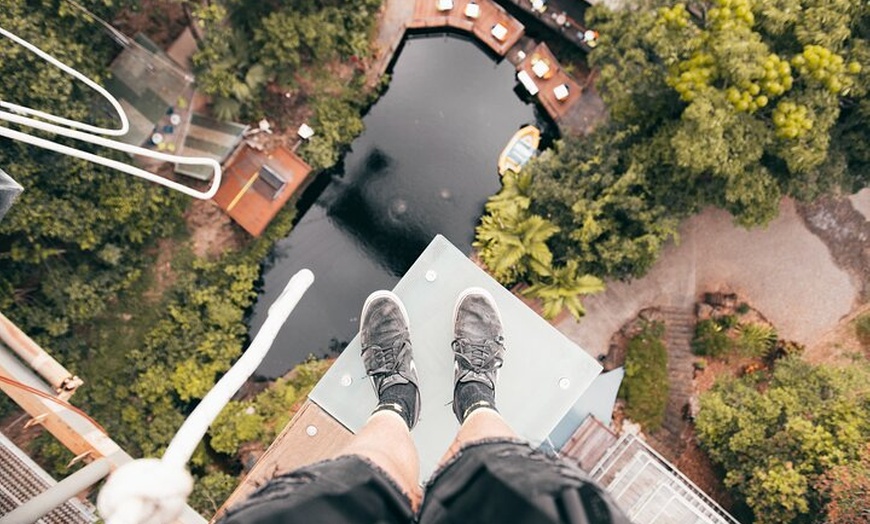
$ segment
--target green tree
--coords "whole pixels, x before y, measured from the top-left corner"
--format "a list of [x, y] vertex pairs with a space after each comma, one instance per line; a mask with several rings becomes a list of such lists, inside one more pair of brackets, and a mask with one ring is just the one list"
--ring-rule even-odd
[[523, 291], [523, 295], [540, 299], [543, 307], [543, 317], [547, 319], [555, 318], [561, 311], [566, 310], [577, 320], [586, 314], [580, 298], [585, 295], [597, 293], [603, 291], [605, 287], [603, 282], [595, 276], [578, 274], [578, 264], [574, 261], [569, 261], [565, 266], [552, 268], [548, 275], [539, 275], [528, 288]]
[[[589, 58], [601, 71], [599, 86], [614, 122], [648, 145], [621, 151], [642, 165], [654, 195], [670, 197], [677, 213], [689, 212], [709, 203], [728, 209], [744, 226], [764, 224], [776, 216], [780, 194], [806, 199], [840, 187], [854, 191], [865, 181], [867, 126], [859, 131], [854, 126], [868, 88], [868, 5], [848, 0], [825, 0], [760, 2], [753, 0], [716, 0], [696, 19], [682, 3], [649, 2], [641, 9], [611, 12], [600, 6], [587, 11], [587, 24], [601, 31], [601, 42]], [[848, 141], [831, 140], [847, 132]]]
[[699, 441], [714, 462], [726, 470], [725, 484], [746, 500], [759, 523], [810, 522], [823, 511], [826, 496], [820, 486], [821, 479], [835, 467], [855, 464], [870, 435], [870, 391], [866, 386], [870, 378], [870, 369], [865, 361], [846, 368], [821, 365], [814, 366], [792, 357], [778, 362], [771, 375], [755, 374], [738, 379], [722, 380], [701, 397], [701, 408], [695, 423]]
[[232, 493], [240, 481], [237, 476], [231, 475], [221, 471], [215, 470], [207, 473], [198, 479], [189, 498], [188, 503], [198, 512], [202, 515], [209, 516], [215, 515], [218, 510]]
[[556, 145], [555, 150], [546, 152], [525, 167], [531, 180], [530, 211], [551, 220], [560, 230], [549, 243], [558, 262], [576, 261], [581, 272], [604, 277], [624, 278], [643, 275], [651, 266], [666, 241], [676, 236], [677, 221], [663, 203], [658, 203], [642, 167], [623, 160], [619, 154], [619, 146], [630, 146], [630, 136], [615, 130], [609, 137], [603, 130], [588, 138], [570, 138]]

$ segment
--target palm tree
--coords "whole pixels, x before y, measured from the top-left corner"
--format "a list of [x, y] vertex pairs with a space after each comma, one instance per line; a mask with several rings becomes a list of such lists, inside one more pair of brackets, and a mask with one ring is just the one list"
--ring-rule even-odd
[[550, 274], [534, 281], [531, 286], [523, 291], [523, 295], [542, 300], [543, 316], [548, 320], [556, 317], [563, 309], [567, 309], [576, 320], [580, 318], [586, 313], [581, 301], [581, 296], [601, 292], [605, 287], [603, 280], [591, 275], [578, 275], [578, 263], [572, 260], [563, 266], [556, 268], [551, 268]]
[[501, 199], [487, 203], [488, 214], [483, 217], [476, 231], [476, 239], [473, 244], [478, 250], [481, 258], [497, 280], [503, 284], [509, 284], [530, 273], [541, 276], [549, 275], [552, 261], [552, 254], [546, 244], [547, 240], [559, 231], [558, 227], [540, 216], [530, 214], [527, 209], [528, 201], [519, 196], [509, 199]]

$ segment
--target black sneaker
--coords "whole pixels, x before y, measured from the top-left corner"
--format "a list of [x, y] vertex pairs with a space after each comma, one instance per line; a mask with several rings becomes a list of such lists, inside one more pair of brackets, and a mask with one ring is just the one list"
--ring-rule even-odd
[[477, 287], [464, 290], [457, 299], [454, 311], [454, 340], [452, 344], [454, 355], [454, 412], [461, 424], [472, 410], [482, 407], [495, 408], [494, 391], [498, 376], [498, 370], [502, 366], [505, 351], [503, 329], [499, 312], [494, 299], [488, 291]]
[[420, 409], [420, 400], [417, 371], [412, 356], [412, 348], [410, 340], [408, 315], [399, 297], [388, 290], [374, 291], [367, 299], [363, 307], [360, 320], [360, 338], [362, 349], [361, 355], [367, 374], [371, 377], [379, 402], [375, 411], [386, 409], [394, 411], [404, 418], [410, 429], [416, 424]]

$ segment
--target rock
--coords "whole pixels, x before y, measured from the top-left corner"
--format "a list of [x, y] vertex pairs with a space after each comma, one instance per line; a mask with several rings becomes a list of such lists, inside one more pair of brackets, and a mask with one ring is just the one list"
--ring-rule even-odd
[[714, 307], [706, 303], [698, 303], [696, 309], [696, 314], [699, 320], [706, 320], [712, 318], [714, 311]]

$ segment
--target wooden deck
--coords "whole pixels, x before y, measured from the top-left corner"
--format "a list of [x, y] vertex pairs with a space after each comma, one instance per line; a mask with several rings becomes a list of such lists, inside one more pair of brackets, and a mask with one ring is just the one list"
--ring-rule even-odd
[[349, 443], [353, 434], [313, 402], [307, 400], [232, 494], [224, 503], [212, 520], [213, 521], [226, 509], [247, 498], [251, 493], [274, 477], [312, 463], [337, 456], [342, 449]]
[[[532, 79], [539, 89], [539, 93], [535, 96], [554, 120], [560, 121], [581, 98], [582, 88], [570, 75], [566, 73], [546, 44], [540, 43], [516, 66], [518, 71], [525, 71]], [[538, 77], [532, 69], [534, 59], [543, 59], [549, 64], [550, 72], [543, 78]], [[563, 100], [558, 100], [554, 91], [557, 87], [564, 84], [568, 89], [568, 96]]]
[[[251, 235], [258, 236], [263, 232], [269, 223], [291, 197], [301, 191], [310, 181], [311, 168], [299, 157], [282, 146], [270, 152], [257, 151], [248, 146], [243, 146], [227, 164], [220, 187], [213, 201]], [[261, 170], [265, 165], [285, 181], [284, 187], [276, 194], [274, 188], [261, 179]]]
[[[494, 52], [500, 56], [505, 56], [508, 52], [524, 34], [524, 26], [493, 1], [489, 0], [454, 0], [452, 9], [445, 11], [438, 11], [438, 0], [417, 0], [413, 19], [409, 21], [406, 27], [412, 29], [449, 27], [471, 33]], [[466, 16], [466, 8], [470, 2], [479, 5], [479, 15], [476, 19]], [[492, 35], [492, 30], [498, 23], [508, 29], [503, 39], [499, 39]]]

